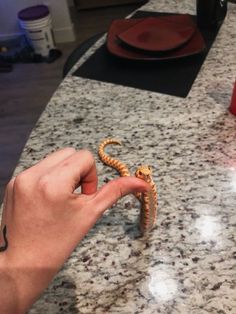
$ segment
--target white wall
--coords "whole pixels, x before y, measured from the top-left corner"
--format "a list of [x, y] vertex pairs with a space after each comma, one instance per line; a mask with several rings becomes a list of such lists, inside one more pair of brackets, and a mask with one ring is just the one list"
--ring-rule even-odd
[[49, 6], [52, 17], [54, 34], [56, 42], [67, 42], [74, 41], [75, 39], [74, 30], [69, 11], [69, 8], [67, 0], [44, 0], [43, 3]]
[[72, 41], [75, 39], [73, 27], [70, 16], [68, 6], [67, 0], [6, 0], [0, 0], [0, 40], [17, 36], [18, 34], [22, 32], [18, 25], [17, 14], [20, 10], [30, 6], [41, 4], [45, 4], [49, 6], [52, 17], [54, 34], [57, 43], [61, 42], [65, 42]]
[[0, 0], [0, 36], [3, 37], [11, 37], [16, 35], [20, 33], [21, 31], [18, 25], [17, 18], [17, 13], [22, 9], [28, 6], [40, 4], [43, 2], [39, 0], [23, 0], [19, 1], [15, 0]]

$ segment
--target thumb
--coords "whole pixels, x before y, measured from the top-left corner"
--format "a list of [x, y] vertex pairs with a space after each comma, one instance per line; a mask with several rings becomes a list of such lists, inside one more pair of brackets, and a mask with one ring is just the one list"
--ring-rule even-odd
[[97, 193], [90, 204], [91, 206], [96, 212], [98, 216], [101, 216], [105, 210], [109, 208], [121, 198], [130, 193], [145, 192], [149, 190], [150, 188], [149, 184], [142, 180], [135, 177], [122, 177], [111, 181], [103, 186]]

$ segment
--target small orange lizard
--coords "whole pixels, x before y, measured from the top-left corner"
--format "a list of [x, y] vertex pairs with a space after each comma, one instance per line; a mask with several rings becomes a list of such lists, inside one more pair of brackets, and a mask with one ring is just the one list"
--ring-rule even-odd
[[[154, 226], [156, 221], [157, 213], [157, 193], [156, 186], [153, 180], [152, 175], [152, 171], [150, 166], [143, 165], [138, 167], [135, 173], [135, 176], [145, 181], [150, 184], [151, 188], [149, 192], [142, 193], [138, 193], [135, 195], [141, 203], [140, 220], [140, 231], [144, 234], [150, 231]], [[126, 165], [120, 161], [107, 155], [104, 150], [106, 146], [112, 144], [121, 145], [121, 142], [115, 139], [107, 139], [102, 141], [98, 149], [98, 153], [99, 157], [103, 163], [117, 170], [122, 177], [129, 176], [131, 175]]]

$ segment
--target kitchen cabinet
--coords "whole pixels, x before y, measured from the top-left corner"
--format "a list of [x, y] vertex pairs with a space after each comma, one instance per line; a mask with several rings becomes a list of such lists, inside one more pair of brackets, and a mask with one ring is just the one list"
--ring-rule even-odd
[[85, 9], [103, 7], [110, 6], [114, 6], [126, 4], [132, 4], [139, 3], [141, 4], [147, 1], [139, 0], [75, 0], [75, 4], [78, 9]]

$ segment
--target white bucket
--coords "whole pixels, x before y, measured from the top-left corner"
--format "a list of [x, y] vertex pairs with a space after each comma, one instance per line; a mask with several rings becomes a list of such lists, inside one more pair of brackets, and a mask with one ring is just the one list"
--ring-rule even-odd
[[40, 19], [33, 20], [27, 21], [19, 19], [19, 20], [21, 26], [24, 30], [28, 39], [36, 54], [39, 54], [45, 57], [49, 56], [49, 52], [51, 49], [55, 49], [55, 45], [53, 36], [52, 25], [51, 17], [52, 16], [48, 15], [47, 16]]

